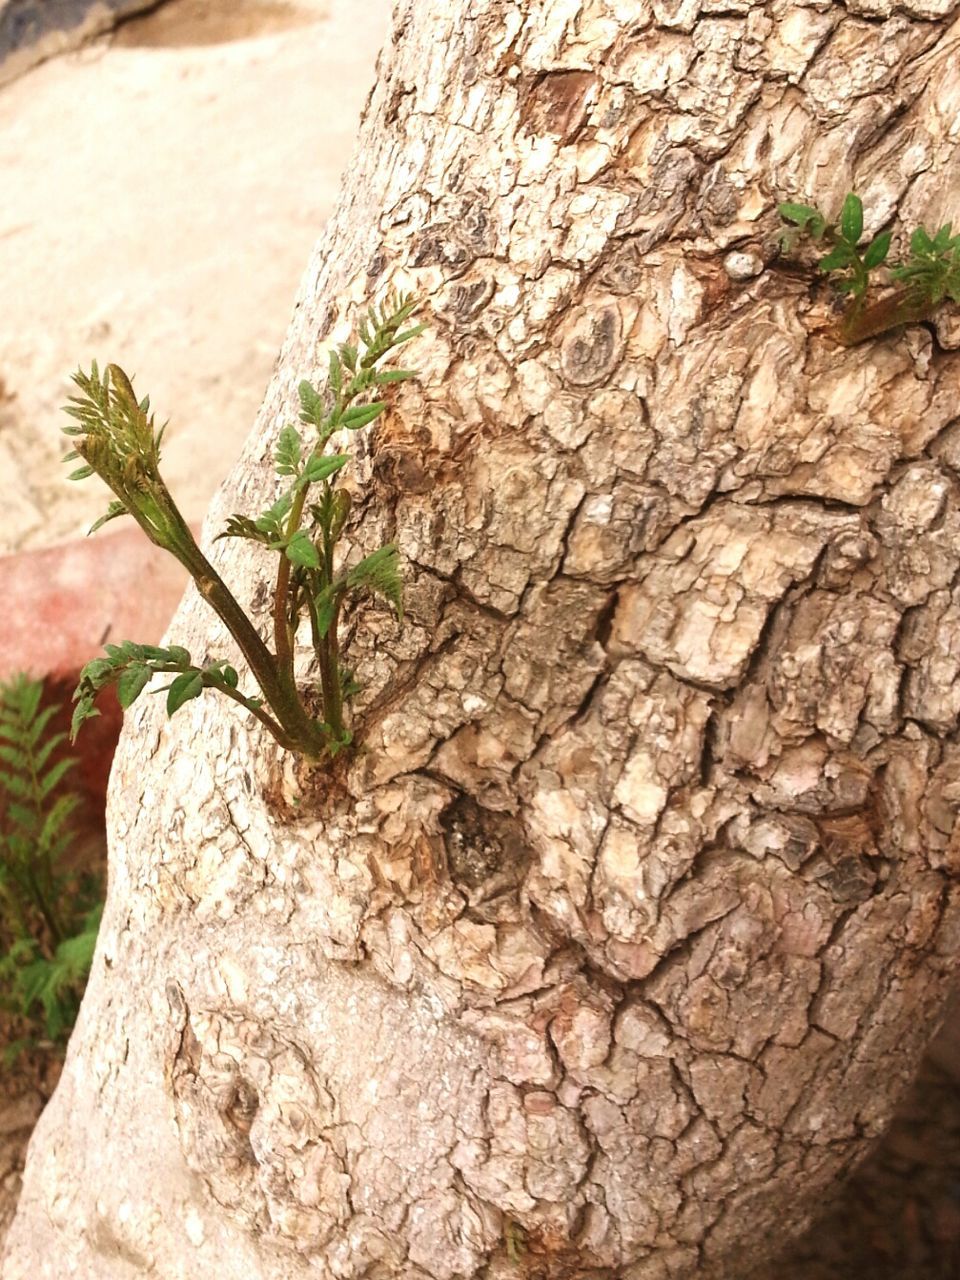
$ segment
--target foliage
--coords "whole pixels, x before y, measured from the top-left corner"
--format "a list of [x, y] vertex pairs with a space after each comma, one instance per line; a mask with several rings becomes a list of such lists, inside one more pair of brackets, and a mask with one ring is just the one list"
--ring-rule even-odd
[[[92, 530], [120, 515], [130, 514], [154, 543], [170, 552], [188, 569], [202, 595], [226, 624], [260, 686], [262, 698], [241, 693], [237, 671], [221, 659], [200, 667], [179, 646], [114, 645], [84, 668], [75, 696], [72, 738], [86, 719], [96, 714], [95, 699], [106, 686], [115, 686], [122, 707], [129, 707], [159, 672], [175, 676], [164, 688], [168, 715], [210, 687], [246, 708], [266, 726], [282, 746], [312, 758], [332, 758], [351, 741], [343, 702], [356, 688], [340, 659], [338, 624], [345, 601], [364, 592], [384, 598], [402, 621], [402, 588], [398, 553], [391, 543], [346, 569], [339, 564], [338, 545], [351, 509], [349, 492], [338, 484], [350, 454], [327, 451], [331, 437], [340, 432], [354, 432], [374, 422], [386, 409], [386, 400], [375, 398], [377, 390], [416, 377], [414, 370], [379, 368], [381, 360], [422, 332], [424, 325], [407, 325], [417, 306], [409, 297], [397, 295], [368, 310], [355, 343], [343, 343], [330, 352], [325, 387], [299, 383], [300, 425], [286, 424], [279, 433], [274, 456], [276, 474], [282, 485], [279, 497], [257, 517], [234, 513], [219, 536], [251, 540], [279, 557], [273, 596], [273, 651], [268, 646], [198, 546], [160, 476], [160, 446], [164, 428], [157, 429], [148, 398], [138, 402], [129, 379], [116, 365], [73, 375], [81, 394], [72, 397], [66, 411], [76, 422], [64, 429], [76, 445], [67, 458], [83, 463], [70, 477], [81, 480], [96, 472], [116, 496]], [[294, 677], [294, 644], [302, 620], [308, 619], [320, 677], [323, 718], [314, 718], [302, 701]]]
[[887, 266], [887, 273], [894, 288], [881, 298], [869, 298], [868, 292], [877, 279], [872, 274], [886, 267], [892, 242], [892, 232], [881, 232], [860, 252], [864, 223], [863, 201], [854, 193], [847, 194], [838, 219], [832, 222], [813, 205], [784, 202], [777, 207], [782, 218], [793, 226], [782, 238], [785, 250], [792, 250], [799, 236], [806, 236], [829, 250], [819, 260], [819, 268], [833, 277], [836, 289], [852, 298], [838, 327], [838, 336], [847, 346], [908, 323], [927, 319], [945, 299], [960, 303], [960, 235], [952, 236], [952, 223], [945, 223], [933, 236], [921, 226], [911, 235], [907, 260]]
[[[41, 1020], [46, 1038], [63, 1040], [72, 1026], [92, 960], [101, 911], [99, 882], [68, 868], [73, 844], [72, 820], [79, 798], [62, 787], [76, 761], [57, 753], [67, 735], [49, 732], [51, 722], [59, 710], [54, 704], [41, 708], [43, 683], [21, 675], [0, 687], [0, 948], [0, 1001], [6, 1009], [37, 1023]], [[36, 1037], [26, 1036], [5, 1050], [8, 1060]]]

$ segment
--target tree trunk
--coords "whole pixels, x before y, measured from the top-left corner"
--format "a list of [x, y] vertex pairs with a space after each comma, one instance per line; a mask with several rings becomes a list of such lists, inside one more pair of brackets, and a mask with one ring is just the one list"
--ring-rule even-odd
[[[956, 330], [946, 319], [845, 350], [828, 337], [829, 291], [776, 260], [777, 199], [807, 197], [831, 210], [856, 188], [872, 225], [935, 226], [960, 210], [960, 29], [948, 0], [862, 0], [844, 5], [541, 0], [402, 1], [338, 211], [308, 273], [277, 372], [246, 450], [208, 517], [208, 539], [232, 510], [256, 511], [273, 496], [269, 454], [302, 376], [316, 376], [365, 301], [396, 285], [426, 297], [431, 327], [409, 359], [423, 370], [363, 443], [352, 528], [354, 556], [394, 537], [408, 562], [407, 620], [401, 632], [375, 605], [353, 615], [348, 653], [364, 686], [355, 717], [364, 744], [339, 783], [311, 777], [233, 706], [206, 696], [166, 722], [159, 698], [139, 703], [122, 738], [110, 795], [111, 881], [100, 947], [63, 1080], [36, 1133], [2, 1277], [184, 1278], [615, 1276], [638, 1280], [736, 1276], [801, 1226], [818, 1195], [883, 1127], [939, 1016], [959, 942], [960, 432]], [[265, 562], [256, 546], [218, 542], [211, 553], [267, 629]], [[192, 589], [168, 634], [197, 653], [238, 658]]]

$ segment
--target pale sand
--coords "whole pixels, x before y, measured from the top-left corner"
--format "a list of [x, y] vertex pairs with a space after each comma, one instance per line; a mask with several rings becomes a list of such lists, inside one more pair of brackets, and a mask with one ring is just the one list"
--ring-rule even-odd
[[8, 398], [0, 400], [0, 551], [43, 546], [80, 535], [104, 508], [109, 495], [97, 480], [67, 483], [59, 409], [70, 389], [69, 372], [92, 359], [122, 363], [170, 425], [164, 456], [164, 475], [188, 518], [199, 519], [251, 427], [289, 318], [299, 280], [335, 199], [389, 20], [390, 0], [300, 0], [296, 3], [180, 0], [79, 51], [46, 62], [0, 90], [0, 381]]

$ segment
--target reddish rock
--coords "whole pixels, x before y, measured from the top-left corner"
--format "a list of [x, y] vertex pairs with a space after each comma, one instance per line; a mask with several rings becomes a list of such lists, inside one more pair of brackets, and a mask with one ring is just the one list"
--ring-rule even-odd
[[[0, 681], [22, 672], [47, 680], [45, 700], [63, 703], [62, 728], [69, 724], [71, 698], [82, 666], [101, 651], [103, 643], [131, 639], [145, 643], [158, 643], [187, 584], [187, 574], [172, 557], [150, 544], [139, 529], [129, 529], [33, 551], [0, 558], [0, 597], [6, 605], [0, 661]], [[104, 694], [99, 702], [101, 717], [86, 724], [76, 750], [80, 766], [73, 779], [89, 797], [91, 810], [102, 814], [106, 782], [122, 718], [115, 697]]]

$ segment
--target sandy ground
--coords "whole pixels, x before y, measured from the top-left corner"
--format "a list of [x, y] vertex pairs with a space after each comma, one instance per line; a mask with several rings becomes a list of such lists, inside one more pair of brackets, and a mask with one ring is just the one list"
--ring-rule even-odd
[[189, 519], [200, 517], [250, 428], [292, 310], [297, 284], [333, 203], [388, 24], [390, 0], [362, 0], [363, 21], [357, 21], [358, 0], [296, 0], [296, 4], [247, 0], [178, 0], [77, 51], [41, 64], [0, 91], [0, 552], [46, 545], [80, 535], [104, 508], [106, 492], [97, 482], [67, 483], [59, 407], [68, 393], [70, 371], [94, 358], [123, 364], [170, 425], [163, 473]]

